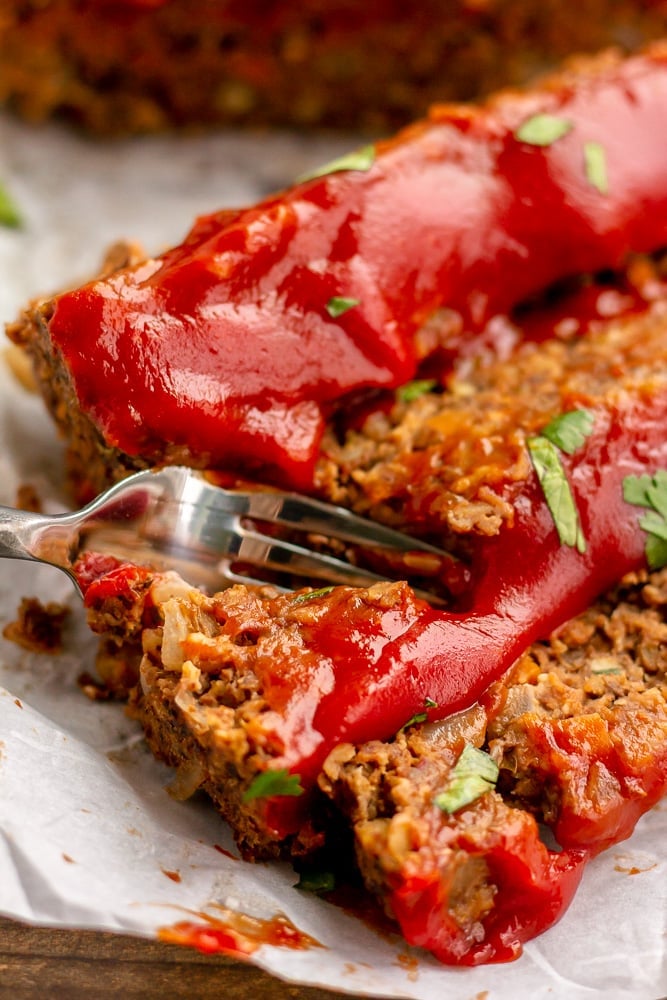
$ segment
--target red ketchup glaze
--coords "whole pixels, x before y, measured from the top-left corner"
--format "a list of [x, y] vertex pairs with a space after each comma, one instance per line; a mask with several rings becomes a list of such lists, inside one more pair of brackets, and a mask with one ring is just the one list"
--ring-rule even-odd
[[100, 603], [123, 595], [130, 591], [137, 592], [145, 590], [155, 574], [148, 568], [121, 561], [114, 556], [92, 552], [85, 552], [77, 561], [74, 567], [74, 573], [87, 605], [93, 599]]
[[[440, 306], [460, 311], [468, 334], [564, 276], [618, 266], [630, 251], [650, 251], [664, 245], [667, 222], [667, 170], [663, 139], [667, 124], [667, 48], [655, 47], [650, 53], [597, 69], [596, 74], [523, 95], [506, 95], [479, 109], [445, 106], [392, 140], [377, 144], [371, 169], [336, 172], [301, 183], [253, 208], [200, 218], [182, 245], [156, 259], [57, 297], [49, 332], [70, 370], [81, 406], [113, 444], [129, 454], [160, 458], [166, 442], [187, 448], [196, 464], [218, 467], [240, 462], [301, 488], [309, 487], [325, 419], [340, 398], [361, 388], [397, 386], [413, 377], [417, 364], [413, 337], [422, 323]], [[571, 122], [570, 132], [544, 148], [517, 140], [516, 128], [540, 111]], [[609, 190], [602, 194], [585, 171], [585, 148], [595, 142], [604, 149]], [[334, 296], [359, 301], [335, 319], [326, 310]]]
[[196, 915], [199, 919], [180, 921], [174, 925], [158, 928], [158, 938], [165, 942], [192, 947], [205, 954], [225, 954], [240, 959], [247, 958], [264, 945], [294, 950], [304, 950], [321, 946], [315, 939], [298, 929], [288, 918], [281, 914], [268, 919], [255, 917], [219, 906], [217, 916], [202, 912]]
[[586, 851], [549, 852], [540, 841], [534, 824], [521, 819], [508, 829], [490, 831], [490, 843], [484, 856], [494, 882], [498, 889], [493, 908], [485, 920], [482, 941], [469, 938], [448, 911], [449, 882], [435, 866], [425, 872], [400, 875], [390, 896], [391, 907], [406, 939], [410, 944], [428, 949], [439, 959], [449, 964], [473, 965], [514, 960], [521, 954], [523, 944], [553, 925], [568, 907], [580, 882], [587, 859]]
[[[503, 674], [527, 645], [577, 613], [627, 572], [644, 566], [646, 534], [639, 526], [640, 510], [623, 499], [624, 477], [667, 468], [667, 390], [656, 376], [655, 387], [594, 408], [594, 430], [573, 456], [562, 456], [586, 538], [585, 553], [561, 543], [535, 477], [527, 482], [515, 502], [515, 522], [495, 537], [478, 541], [473, 559], [474, 583], [467, 606], [457, 613], [435, 611], [419, 600], [372, 617], [361, 604], [351, 607], [343, 587], [328, 596], [329, 613], [302, 628], [312, 656], [296, 670], [288, 663], [258, 662], [258, 672], [268, 707], [280, 717], [274, 733], [286, 751], [271, 764], [297, 773], [306, 792], [312, 789], [326, 754], [339, 743], [389, 738], [430, 699], [437, 703], [429, 718], [445, 717], [483, 697], [491, 681]], [[667, 753], [644, 761], [631, 745], [619, 746], [589, 725], [581, 733], [558, 725], [557, 719], [545, 734], [540, 766], [579, 775], [584, 788], [590, 760], [601, 760], [619, 791], [617, 801], [569, 808], [566, 800], [553, 830], [564, 850], [551, 852], [540, 841], [537, 825], [526, 812], [501, 828], [489, 827], [482, 850], [497, 892], [495, 905], [484, 919], [481, 940], [470, 939], [448, 914], [449, 883], [437, 866], [394, 872], [389, 901], [406, 939], [449, 963], [466, 964], [509, 960], [520, 954], [523, 943], [553, 924], [569, 905], [589, 857], [631, 833], [635, 821], [667, 790]], [[115, 597], [145, 583], [143, 571], [92, 556], [80, 566], [87, 585], [86, 604]], [[309, 795], [273, 798], [257, 803], [268, 829], [279, 840], [297, 831], [307, 819], [311, 799]], [[169, 929], [169, 939], [216, 951], [241, 952], [248, 946], [226, 927], [211, 929], [188, 924]]]
[[536, 734], [536, 744], [543, 768], [545, 782], [564, 773], [578, 776], [581, 788], [586, 788], [592, 759], [608, 775], [603, 802], [595, 798], [574, 802], [564, 796], [553, 829], [557, 842], [570, 848], [580, 847], [595, 855], [612, 845], [630, 837], [639, 818], [657, 803], [667, 793], [667, 744], [657, 753], [648, 755], [631, 739], [621, 744], [603, 720], [587, 721], [580, 729], [557, 722], [542, 726]]

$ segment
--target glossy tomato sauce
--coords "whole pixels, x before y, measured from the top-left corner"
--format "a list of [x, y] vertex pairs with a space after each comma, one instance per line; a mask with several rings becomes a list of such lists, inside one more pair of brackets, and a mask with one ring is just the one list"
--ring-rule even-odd
[[[443, 106], [392, 140], [364, 148], [327, 171], [249, 209], [217, 213], [198, 220], [182, 244], [158, 257], [56, 298], [49, 333], [69, 370], [79, 403], [110, 444], [131, 455], [159, 461], [168, 446], [186, 453], [194, 464], [216, 468], [236, 463], [305, 489], [309, 486], [326, 417], [355, 390], [396, 387], [412, 378], [420, 361], [415, 335], [438, 309], [455, 310], [461, 317], [461, 339], [565, 276], [619, 266], [631, 251], [652, 251], [664, 245], [667, 222], [667, 168], [663, 138], [667, 124], [667, 49], [658, 45], [648, 54], [623, 61], [602, 61], [593, 71], [561, 76], [554, 84], [522, 95], [507, 94], [480, 108]], [[551, 135], [525, 138], [525, 125], [546, 114], [552, 122]]]

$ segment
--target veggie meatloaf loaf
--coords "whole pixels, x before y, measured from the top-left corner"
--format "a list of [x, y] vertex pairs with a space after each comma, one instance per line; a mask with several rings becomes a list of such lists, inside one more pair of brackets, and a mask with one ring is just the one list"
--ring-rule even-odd
[[[512, 544], [521, 508], [528, 502], [535, 477], [530, 444], [562, 414], [586, 414], [599, 420], [605, 409], [623, 409], [631, 396], [649, 397], [667, 383], [667, 317], [663, 298], [635, 313], [600, 323], [584, 336], [518, 346], [509, 360], [482, 360], [443, 392], [422, 388], [421, 394], [370, 413], [365, 422], [349, 429], [342, 441], [326, 435], [319, 467], [321, 495], [411, 533], [417, 532], [446, 543], [448, 549], [459, 556], [468, 574], [458, 578], [458, 592], [447, 595], [449, 607], [475, 608], [475, 592], [482, 584], [485, 563], [496, 544]], [[104, 672], [110, 686], [122, 689], [127, 683], [116, 673], [129, 641], [148, 624], [159, 628], [151, 640], [170, 678], [175, 679], [185, 660], [209, 675], [223, 673], [218, 687], [223, 702], [229, 702], [229, 721], [218, 726], [220, 774], [224, 776], [225, 793], [217, 796], [223, 811], [238, 803], [252, 772], [282, 755], [276, 712], [282, 712], [283, 697], [277, 687], [267, 699], [266, 683], [276, 684], [273, 672], [288, 671], [285, 679], [278, 684], [297, 693], [299, 677], [309, 677], [308, 662], [336, 620], [353, 631], [357, 618], [376, 621], [381, 630], [387, 607], [401, 608], [405, 616], [417, 615], [421, 604], [405, 586], [397, 583], [361, 594], [339, 589], [294, 604], [292, 596], [266, 598], [235, 588], [211, 600], [190, 588], [184, 600], [170, 600], [170, 582], [160, 582], [157, 598], [149, 573], [120, 573], [118, 588], [109, 578], [104, 585], [91, 584], [86, 602], [100, 602], [108, 668]], [[253, 812], [235, 824], [248, 852], [260, 855], [282, 850], [274, 832]], [[533, 550], [514, 555], [515, 568], [504, 567], [504, 582], [509, 585], [513, 572], [526, 574], [519, 564], [540, 559], [538, 530], [534, 525]], [[182, 695], [192, 705], [191, 724], [195, 733], [201, 721], [197, 680], [190, 695]], [[234, 742], [243, 731], [243, 758], [255, 762], [244, 776]], [[555, 580], [554, 601], [562, 602], [567, 592], [567, 581]], [[161, 609], [155, 622], [141, 604], [150, 590], [150, 608]], [[162, 729], [182, 732], [173, 719]], [[235, 775], [236, 794], [230, 794], [229, 775]], [[180, 643], [190, 634], [185, 658]], [[316, 620], [324, 635], [315, 640]], [[163, 625], [170, 640], [162, 646]], [[575, 432], [585, 434], [577, 420]], [[634, 522], [636, 510], [627, 506]]]
[[[177, 794], [204, 789], [230, 824], [246, 857], [288, 857], [321, 866], [328, 848], [339, 851], [341, 823], [353, 831], [356, 857], [367, 887], [378, 896], [410, 942], [428, 947], [444, 961], [465, 963], [512, 958], [525, 940], [557, 918], [576, 888], [586, 859], [630, 833], [638, 817], [663, 795], [667, 784], [666, 573], [638, 571], [550, 637], [523, 649], [502, 676], [462, 710], [442, 713], [439, 692], [425, 670], [421, 701], [381, 733], [371, 718], [382, 688], [357, 685], [350, 703], [369, 717], [360, 729], [377, 737], [348, 740], [327, 736], [311, 773], [290, 764], [288, 740], [308, 731], [318, 699], [331, 693], [327, 656], [336, 656], [339, 630], [377, 636], [420, 614], [421, 604], [404, 583], [283, 594], [241, 585], [208, 597], [178, 578], [92, 557], [80, 567], [91, 627], [103, 637], [100, 667], [109, 689], [129, 697], [154, 753], [178, 769]], [[630, 393], [650, 394], [667, 372], [665, 301], [660, 298], [628, 315], [598, 323], [582, 337], [523, 343], [507, 361], [480, 359], [444, 392], [423, 391], [374, 412], [325, 455], [322, 480], [352, 507], [450, 541], [464, 559], [479, 538], [503, 536], [520, 508], [532, 471], [528, 441], [558, 414], [619, 406]], [[642, 262], [639, 270], [656, 292], [661, 272]], [[537, 823], [551, 827], [559, 850], [546, 848]], [[568, 581], [552, 583], [552, 599], [560, 601]], [[451, 598], [452, 606], [471, 600], [465, 593]], [[512, 572], [505, 566], [503, 586], [512, 586]], [[536, 547], [527, 562], [543, 558]], [[497, 641], [487, 626], [485, 643]]]
[[222, 123], [274, 123], [291, 126], [349, 126], [386, 130], [424, 112], [432, 101], [470, 98], [503, 85], [520, 83], [573, 52], [593, 51], [613, 44], [629, 49], [665, 33], [667, 13], [659, 0], [582, 0], [576, 5], [536, 0], [428, 0], [415, 7], [389, 0], [360, 4], [350, 0], [304, 0], [300, 3], [193, 0], [123, 0], [119, 4], [99, 0], [7, 0], [0, 19], [0, 101], [35, 121], [57, 112], [98, 133], [140, 132], [175, 126]]

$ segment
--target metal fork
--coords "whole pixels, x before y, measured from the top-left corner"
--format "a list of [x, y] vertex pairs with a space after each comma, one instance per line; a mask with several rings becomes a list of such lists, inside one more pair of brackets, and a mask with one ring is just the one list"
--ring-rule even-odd
[[[49, 516], [0, 506], [0, 556], [48, 563], [65, 571], [81, 593], [74, 565], [83, 552], [104, 553], [161, 570], [174, 569], [189, 582], [213, 591], [235, 583], [264, 584], [282, 573], [309, 582], [363, 586], [388, 578], [354, 564], [341, 557], [313, 550], [308, 541], [302, 545], [267, 534], [254, 522], [264, 522], [270, 531], [281, 529], [335, 539], [359, 548], [414, 554], [417, 561], [452, 560], [452, 556], [431, 545], [352, 514], [347, 510], [293, 493], [227, 490], [211, 484], [200, 474], [182, 467], [167, 467], [159, 471], [140, 472], [116, 484], [80, 511]], [[250, 567], [255, 575], [245, 575], [239, 568]]]

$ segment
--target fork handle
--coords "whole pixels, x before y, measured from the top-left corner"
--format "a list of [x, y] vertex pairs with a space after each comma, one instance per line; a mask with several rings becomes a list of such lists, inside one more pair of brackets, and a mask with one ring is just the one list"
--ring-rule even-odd
[[32, 512], [0, 506], [0, 557], [22, 559], [34, 561], [42, 561], [32, 550], [32, 545], [36, 530], [46, 524], [45, 516]]

